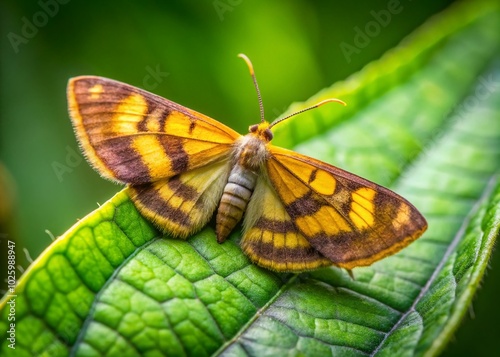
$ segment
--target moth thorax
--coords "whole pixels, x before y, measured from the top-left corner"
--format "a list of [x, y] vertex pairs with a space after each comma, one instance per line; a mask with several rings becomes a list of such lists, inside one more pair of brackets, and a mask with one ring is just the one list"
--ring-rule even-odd
[[225, 187], [218, 209], [216, 219], [216, 229], [217, 241], [220, 243], [224, 242], [230, 233], [241, 219], [255, 187], [257, 177], [256, 173], [236, 163], [229, 175], [228, 181]]
[[254, 135], [250, 133], [244, 136], [237, 142], [235, 147], [234, 158], [237, 163], [243, 167], [250, 170], [258, 171], [265, 160], [267, 155], [267, 151], [266, 144], [259, 136]]

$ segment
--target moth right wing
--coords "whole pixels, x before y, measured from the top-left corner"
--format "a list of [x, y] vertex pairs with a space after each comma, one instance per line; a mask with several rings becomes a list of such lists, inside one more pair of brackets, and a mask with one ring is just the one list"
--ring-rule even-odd
[[240, 246], [253, 262], [270, 270], [294, 272], [309, 270], [325, 266], [331, 266], [332, 262], [311, 246], [301, 233], [295, 227], [281, 200], [274, 189], [268, 181], [267, 175], [263, 174], [259, 177], [245, 214], [244, 223], [244, 231]]
[[82, 76], [71, 79], [68, 84], [67, 94], [70, 114], [75, 132], [84, 153], [91, 164], [103, 177], [118, 182], [139, 185], [171, 177], [226, 158], [230, 155], [233, 143], [240, 135], [228, 127], [213, 119], [158, 96], [130, 85], [102, 77]]
[[328, 164], [286, 149], [269, 146], [270, 158], [266, 161], [267, 173], [270, 181], [295, 226], [313, 247], [339, 267], [350, 269], [359, 266], [366, 266], [402, 249], [419, 237], [427, 228], [427, 221], [412, 204], [402, 197], [386, 188]]

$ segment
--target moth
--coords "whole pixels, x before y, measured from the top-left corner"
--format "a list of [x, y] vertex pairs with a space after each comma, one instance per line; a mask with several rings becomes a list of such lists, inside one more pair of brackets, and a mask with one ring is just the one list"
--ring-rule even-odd
[[83, 76], [70, 79], [67, 91], [69, 110], [76, 136], [88, 161], [104, 178], [127, 185], [128, 193], [139, 211], [163, 231], [175, 237], [185, 239], [205, 226], [215, 213], [217, 241], [222, 244], [244, 216], [241, 249], [255, 264], [276, 271], [298, 272], [333, 265], [347, 269], [368, 265], [400, 250], [419, 237], [427, 228], [426, 220], [410, 202], [388, 189], [331, 165], [312, 158], [271, 144], [273, 127], [294, 115], [332, 101], [344, 103], [337, 99], [330, 99], [270, 123], [265, 121], [261, 97], [251, 62], [245, 55], [239, 55], [247, 62], [259, 99], [261, 122], [249, 127], [249, 133], [243, 136], [217, 121], [166, 99], [129, 85], [103, 77]]

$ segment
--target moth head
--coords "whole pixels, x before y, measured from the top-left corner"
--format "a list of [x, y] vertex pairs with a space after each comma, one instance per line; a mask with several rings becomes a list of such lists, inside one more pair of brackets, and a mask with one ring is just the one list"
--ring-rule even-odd
[[258, 137], [266, 142], [270, 142], [273, 138], [273, 135], [270, 129], [270, 125], [268, 122], [264, 121], [259, 124], [255, 124], [250, 126], [249, 129], [250, 134], [252, 134]]

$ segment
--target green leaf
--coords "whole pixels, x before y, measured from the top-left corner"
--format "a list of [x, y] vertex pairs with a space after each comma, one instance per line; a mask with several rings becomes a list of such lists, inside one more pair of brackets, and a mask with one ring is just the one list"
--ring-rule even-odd
[[[331, 104], [276, 126], [275, 143], [292, 148], [349, 170], [396, 190], [416, 205], [430, 222], [426, 234], [401, 252], [368, 267], [354, 269], [355, 281], [337, 267], [296, 275], [274, 273], [251, 264], [238, 248], [238, 231], [225, 244], [219, 245], [210, 226], [184, 242], [163, 236], [138, 213], [123, 190], [60, 237], [25, 271], [14, 292], [8, 292], [0, 304], [0, 354], [7, 356], [113, 356], [212, 355], [235, 356], [297, 355], [394, 356], [437, 355], [445, 346], [461, 320], [484, 273], [500, 226], [500, 91], [499, 10], [496, 1], [461, 2], [426, 23], [399, 46], [348, 79], [324, 90], [307, 102], [293, 106], [292, 111], [333, 95], [349, 102], [346, 109]], [[15, 351], [9, 347], [10, 324], [14, 323]]]

